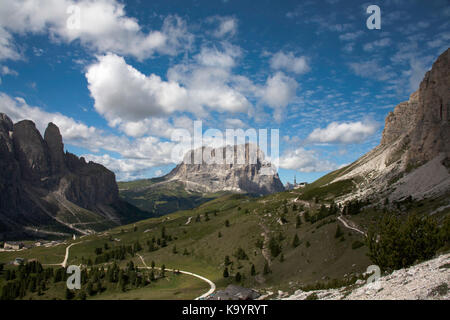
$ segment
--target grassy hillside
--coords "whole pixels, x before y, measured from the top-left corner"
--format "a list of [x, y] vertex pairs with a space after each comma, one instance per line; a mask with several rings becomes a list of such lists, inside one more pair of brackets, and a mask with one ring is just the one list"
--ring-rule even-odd
[[[152, 260], [156, 265], [193, 272], [212, 280], [221, 289], [234, 282], [247, 287], [269, 289], [275, 292], [279, 289], [287, 291], [300, 286], [326, 282], [332, 279], [341, 279], [362, 273], [370, 263], [366, 255], [367, 249], [364, 245], [356, 248], [352, 245], [363, 240], [360, 234], [346, 230], [336, 238], [336, 231], [339, 225], [334, 214], [313, 222], [306, 221], [304, 203], [293, 202], [299, 195], [295, 193], [284, 192], [260, 198], [252, 198], [241, 195], [227, 195], [211, 201], [191, 210], [179, 211], [163, 217], [149, 219], [94, 235], [86, 236], [74, 241], [68, 240], [65, 245], [52, 248], [36, 248], [16, 253], [0, 253], [0, 262], [8, 263], [18, 256], [29, 259], [34, 258], [45, 264], [63, 262], [66, 244], [83, 241], [70, 249], [69, 264], [83, 265], [89, 268], [111, 266], [112, 259], [105, 260], [106, 253], [111, 253], [123, 246], [136, 246], [137, 242], [142, 249], [133, 254], [127, 253], [123, 260], [116, 260], [120, 267], [125, 267], [130, 260], [137, 266], [144, 267], [138, 253], [150, 267]], [[136, 298], [149, 299], [158, 297], [173, 298], [192, 298], [202, 290], [207, 291], [207, 283], [181, 275], [180, 280], [169, 279], [137, 289], [130, 287], [125, 293], [105, 283], [106, 291], [87, 298]], [[309, 201], [308, 215], [314, 217], [321, 210], [318, 204]], [[54, 297], [54, 293], [48, 295], [44, 293], [40, 298]], [[241, 281], [236, 281], [237, 273], [241, 274]], [[230, 277], [224, 278], [225, 267]], [[294, 246], [294, 239], [297, 234], [298, 240]], [[62, 299], [65, 292], [59, 291]]]
[[146, 179], [128, 182], [118, 182], [119, 187], [120, 197], [124, 200], [134, 205], [140, 209], [150, 212], [156, 216], [160, 216], [180, 210], [185, 210], [193, 208], [218, 197], [226, 193], [217, 193], [207, 194], [203, 193], [186, 191], [184, 185], [179, 182], [166, 182], [161, 178], [154, 178], [152, 179]]

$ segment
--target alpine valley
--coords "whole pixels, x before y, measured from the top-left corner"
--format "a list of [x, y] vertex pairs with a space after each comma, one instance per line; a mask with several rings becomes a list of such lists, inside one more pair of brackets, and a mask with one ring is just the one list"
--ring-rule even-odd
[[[271, 165], [259, 149], [256, 164], [229, 165], [188, 164], [193, 151], [167, 175], [157, 178], [117, 183], [113, 171], [65, 151], [59, 128], [50, 122], [42, 137], [32, 121], [12, 122], [5, 113], [0, 116], [0, 229], [4, 247], [0, 255], [0, 291], [2, 299], [343, 299], [449, 299], [450, 255], [450, 50], [446, 49], [434, 63], [408, 101], [400, 103], [387, 117], [380, 145], [352, 163], [328, 174], [306, 186], [285, 190], [277, 174], [261, 175], [261, 169]], [[66, 268], [70, 265], [81, 266], [81, 290], [69, 290], [66, 286]], [[369, 265], [378, 265], [384, 292], [366, 283], [370, 275], [367, 271]], [[231, 152], [236, 146], [229, 146], [220, 151]]]

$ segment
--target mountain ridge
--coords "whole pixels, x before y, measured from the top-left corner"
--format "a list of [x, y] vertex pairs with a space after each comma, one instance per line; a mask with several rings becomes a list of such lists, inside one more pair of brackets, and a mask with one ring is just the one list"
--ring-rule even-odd
[[[230, 191], [262, 195], [284, 191], [284, 187], [280, 180], [271, 163], [265, 160], [265, 155], [257, 146], [248, 143], [244, 145], [238, 145], [215, 148], [201, 148], [203, 156], [201, 164], [195, 164], [193, 160], [195, 153], [200, 151], [200, 148], [187, 152], [181, 164], [176, 167], [164, 178], [169, 181], [179, 181], [185, 184], [188, 190], [203, 192], [209, 192]], [[217, 162], [209, 164], [206, 163], [204, 159], [211, 155], [216, 158]]]
[[433, 64], [432, 68], [425, 75], [418, 90], [411, 95], [408, 101], [400, 103], [386, 118], [382, 138], [379, 145], [349, 165], [329, 174], [324, 185], [332, 184], [340, 181], [351, 180], [355, 185], [351, 192], [337, 198], [338, 202], [361, 198], [387, 198], [393, 202], [411, 196], [416, 199], [422, 199], [426, 197], [437, 197], [449, 192], [450, 186], [450, 122], [450, 49], [446, 49]]
[[[262, 174], [263, 170], [272, 170], [272, 165], [264, 160], [264, 155], [259, 148], [254, 149], [254, 158], [250, 162], [250, 148], [247, 143], [243, 149], [244, 153], [243, 163], [238, 163], [236, 153], [238, 146], [230, 146], [213, 149], [202, 148], [188, 151], [185, 155], [182, 162], [166, 175], [161, 177], [128, 182], [119, 182], [121, 198], [143, 210], [152, 212], [156, 215], [161, 215], [180, 210], [191, 209], [203, 203], [221, 196], [227, 193], [247, 193], [256, 196], [279, 192], [285, 190], [277, 174], [269, 171], [269, 175]], [[227, 152], [233, 151], [234, 155], [232, 163], [214, 164], [208, 164], [204, 162], [202, 153], [202, 164], [194, 164], [194, 154], [200, 150], [212, 154], [223, 154], [223, 160], [227, 156]]]
[[0, 237], [5, 238], [30, 236], [30, 229], [34, 236], [43, 235], [62, 230], [66, 233], [72, 232], [86, 234], [99, 230], [112, 227], [125, 222], [130, 222], [129, 218], [136, 214], [143, 214], [142, 219], [150, 216], [124, 203], [119, 198], [115, 174], [103, 166], [92, 162], [86, 162], [84, 158], [79, 158], [75, 155], [64, 151], [63, 139], [57, 126], [50, 122], [42, 138], [34, 123], [29, 120], [23, 120], [14, 124], [6, 114], [0, 114], [0, 217]]

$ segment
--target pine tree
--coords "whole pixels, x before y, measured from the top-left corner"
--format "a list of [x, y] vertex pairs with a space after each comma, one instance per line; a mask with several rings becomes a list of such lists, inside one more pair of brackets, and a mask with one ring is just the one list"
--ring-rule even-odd
[[65, 299], [67, 300], [71, 300], [74, 296], [73, 292], [67, 288], [66, 287], [65, 295]]
[[295, 248], [299, 246], [300, 242], [300, 241], [297, 234], [296, 233], [293, 239], [292, 246]]
[[302, 216], [298, 215], [296, 217], [296, 228], [299, 228], [301, 225], [302, 224], [301, 217]]
[[86, 300], [87, 296], [85, 291], [81, 290], [78, 295], [78, 299], [81, 300]]
[[252, 264], [251, 269], [251, 276], [255, 276], [256, 274], [255, 266], [256, 265]]
[[226, 266], [223, 272], [223, 276], [224, 278], [228, 278], [229, 276], [228, 268]]
[[225, 222], [225, 226], [228, 227], [230, 226], [229, 220], [226, 220]]
[[266, 275], [270, 273], [271, 271], [268, 263], [266, 260], [264, 267], [263, 274]]
[[237, 272], [235, 276], [235, 280], [236, 282], [240, 282], [242, 277], [240, 273], [241, 272]]
[[93, 285], [92, 282], [88, 282], [86, 292], [87, 290], [87, 294], [90, 296], [94, 295]]
[[306, 222], [310, 222], [310, 216], [309, 211], [305, 211], [304, 216], [304, 218]]
[[276, 257], [281, 253], [281, 246], [278, 241], [274, 238], [271, 238], [269, 241], [269, 249], [271, 253], [271, 256], [275, 258]]

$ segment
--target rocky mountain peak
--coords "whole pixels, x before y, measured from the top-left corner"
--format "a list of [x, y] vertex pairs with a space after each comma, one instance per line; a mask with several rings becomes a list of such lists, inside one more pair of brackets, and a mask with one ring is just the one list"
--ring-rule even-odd
[[358, 192], [343, 196], [341, 201], [357, 197], [383, 196], [393, 200], [401, 199], [411, 196], [415, 199], [421, 199], [425, 197], [437, 197], [450, 191], [450, 54], [450, 49], [446, 49], [433, 64], [431, 69], [425, 75], [417, 91], [411, 94], [409, 100], [401, 103], [386, 117], [381, 143], [375, 148], [341, 171], [333, 181], [352, 179], [360, 181], [357, 186]]
[[0, 142], [5, 150], [4, 152], [12, 153], [13, 151], [13, 146], [11, 137], [12, 137], [13, 126], [13, 122], [11, 120], [6, 114], [0, 113]]
[[395, 107], [394, 111], [389, 113], [386, 119], [385, 126], [382, 137], [381, 146], [386, 146], [403, 139], [404, 147], [408, 146], [408, 163], [416, 165], [431, 160], [439, 154], [450, 152], [450, 113], [450, 49], [447, 49], [434, 63], [431, 70], [426, 73], [420, 85], [418, 90], [411, 95], [409, 100], [401, 103]]
[[13, 123], [11, 119], [5, 114], [4, 113], [0, 113], [0, 130], [2, 130], [5, 132], [9, 132], [13, 130]]
[[66, 228], [72, 228], [78, 232], [82, 232], [78, 228], [64, 222], [59, 217], [52, 221], [52, 217], [62, 212], [70, 212], [69, 216], [85, 214], [86, 209], [91, 211], [87, 220], [98, 215], [95, 220], [103, 220], [116, 226], [120, 219], [120, 215], [113, 206], [121, 204], [118, 194], [118, 189], [114, 173], [102, 166], [91, 162], [87, 163], [84, 159], [69, 153], [64, 153], [63, 139], [58, 127], [54, 123], [49, 123], [43, 138], [33, 122], [28, 120], [24, 120], [14, 124], [9, 117], [4, 114], [0, 114], [0, 239], [4, 235], [3, 231], [16, 235], [23, 227], [36, 226], [43, 224], [55, 225], [62, 224]]
[[50, 166], [52, 174], [58, 174], [63, 172], [66, 168], [65, 164], [64, 155], [64, 146], [61, 134], [58, 127], [54, 123], [49, 123], [44, 135], [44, 140], [47, 144], [49, 151], [50, 162]]
[[29, 120], [23, 120], [13, 125], [13, 140], [15, 151], [22, 173], [24, 179], [31, 180], [36, 182], [46, 178], [50, 174], [49, 166], [49, 162], [47, 146], [33, 122]]
[[[244, 192], [254, 194], [267, 194], [285, 190], [277, 173], [273, 170], [270, 162], [266, 161], [264, 153], [255, 145], [246, 144], [244, 145], [227, 146], [218, 148], [200, 148], [187, 152], [182, 163], [180, 164], [165, 177], [167, 180], [183, 182], [188, 190], [200, 192], [212, 192], [227, 191]], [[201, 159], [200, 163], [194, 162], [196, 154]], [[212, 162], [211, 158], [217, 159]]]

